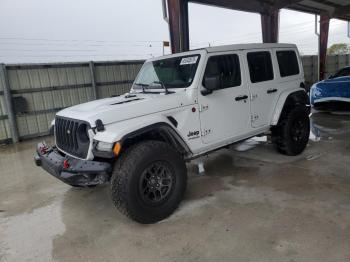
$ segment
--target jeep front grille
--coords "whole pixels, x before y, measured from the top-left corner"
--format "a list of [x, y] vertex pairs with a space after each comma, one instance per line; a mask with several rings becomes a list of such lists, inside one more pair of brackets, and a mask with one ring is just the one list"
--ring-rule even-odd
[[79, 120], [72, 119], [60, 117], [57, 116], [55, 120], [55, 135], [57, 147], [63, 151], [71, 155], [76, 157], [85, 159], [87, 157], [88, 151], [90, 144], [88, 133], [89, 126], [86, 122]]

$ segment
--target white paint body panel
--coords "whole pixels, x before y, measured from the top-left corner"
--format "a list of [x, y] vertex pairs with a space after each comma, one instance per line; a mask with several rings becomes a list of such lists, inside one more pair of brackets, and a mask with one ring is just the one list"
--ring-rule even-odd
[[[299, 56], [300, 74], [292, 77], [281, 78], [279, 72], [275, 51], [280, 49], [293, 50], [297, 51], [296, 46], [288, 44], [250, 44], [248, 45], [238, 45], [214, 47], [151, 59], [147, 61], [179, 56], [199, 54], [200, 58], [196, 74], [191, 85], [187, 88], [169, 89], [175, 92], [167, 95], [163, 93], [157, 94], [146, 94], [130, 90], [136, 97], [127, 97], [123, 95], [118, 97], [102, 99], [71, 107], [56, 113], [60, 116], [88, 121], [93, 129], [96, 119], [101, 119], [105, 127], [105, 131], [90, 135], [92, 140], [113, 143], [119, 141], [125, 136], [132, 132], [157, 123], [166, 123], [174, 129], [187, 145], [191, 151], [192, 157], [211, 151], [223, 146], [269, 131], [270, 127], [277, 122], [285, 100], [290, 93], [301, 90], [299, 86], [304, 80], [303, 71]], [[201, 95], [203, 77], [207, 61], [211, 55], [234, 54], [239, 55], [242, 82], [241, 86], [217, 90], [206, 96]], [[271, 52], [274, 72], [274, 80], [253, 85], [250, 81], [249, 71], [246, 56], [247, 52], [263, 50]], [[266, 89], [275, 88], [279, 91], [271, 95], [266, 95]], [[235, 101], [236, 96], [247, 95], [248, 99], [241, 101]], [[173, 117], [178, 123], [176, 129], [167, 117]], [[189, 132], [199, 132], [199, 136], [194, 138], [188, 136]], [[91, 144], [88, 159], [93, 159], [92, 148]], [[258, 121], [253, 121], [254, 115], [258, 115]], [[258, 96], [253, 98], [254, 93]]]

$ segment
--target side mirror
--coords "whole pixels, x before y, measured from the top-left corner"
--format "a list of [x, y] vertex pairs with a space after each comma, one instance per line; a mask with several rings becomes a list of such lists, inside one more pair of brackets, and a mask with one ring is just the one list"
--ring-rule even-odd
[[214, 76], [212, 77], [205, 77], [204, 81], [203, 85], [204, 83], [205, 90], [202, 90], [202, 94], [205, 95], [211, 94], [214, 91], [220, 89], [221, 85], [221, 83], [220, 76]]
[[330, 75], [329, 78], [329, 79], [333, 79], [334, 77], [334, 75]]

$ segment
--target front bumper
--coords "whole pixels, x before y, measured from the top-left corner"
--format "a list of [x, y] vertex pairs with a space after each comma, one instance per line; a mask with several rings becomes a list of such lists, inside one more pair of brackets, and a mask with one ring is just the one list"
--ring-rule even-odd
[[311, 88], [310, 93], [310, 99], [311, 105], [316, 105], [317, 103], [338, 102], [350, 102], [350, 90], [349, 86], [339, 85], [332, 84], [334, 85], [332, 85], [324, 83], [320, 83], [316, 84]]
[[37, 166], [40, 166], [51, 175], [72, 186], [91, 186], [95, 185], [102, 184], [109, 181], [110, 177], [111, 168], [111, 164], [104, 162], [93, 161], [76, 159], [68, 156], [62, 156], [55, 147], [49, 148], [43, 143], [39, 143], [34, 157], [34, 160]]

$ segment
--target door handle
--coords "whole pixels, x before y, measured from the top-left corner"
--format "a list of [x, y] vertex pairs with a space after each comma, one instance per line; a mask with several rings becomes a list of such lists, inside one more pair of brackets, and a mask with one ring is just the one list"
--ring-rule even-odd
[[277, 89], [268, 89], [267, 92], [267, 94], [269, 94], [277, 92]]
[[249, 98], [248, 97], [247, 95], [241, 95], [243, 96], [239, 96], [235, 97], [235, 101], [245, 100]]

